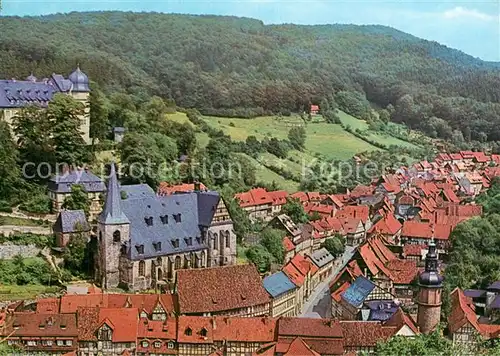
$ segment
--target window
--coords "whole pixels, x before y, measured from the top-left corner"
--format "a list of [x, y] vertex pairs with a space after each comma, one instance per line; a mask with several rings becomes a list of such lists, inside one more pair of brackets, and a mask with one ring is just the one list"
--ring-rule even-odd
[[192, 334], [192, 329], [188, 327], [188, 328], [185, 329], [185, 335], [187, 336], [191, 336]]
[[171, 240], [171, 242], [174, 248], [179, 248], [179, 239], [173, 239], [175, 240]]
[[121, 234], [119, 230], [115, 230], [117, 231], [114, 231], [113, 236], [113, 242], [120, 242], [121, 238]]
[[155, 341], [154, 344], [155, 349], [156, 348], [160, 348], [161, 346], [161, 342], [159, 341]]
[[162, 251], [161, 250], [161, 242], [155, 242], [157, 243], [153, 243], [153, 246], [156, 252]]
[[218, 245], [218, 237], [217, 233], [214, 233], [213, 236], [214, 240], [213, 241], [213, 249], [216, 250]]
[[99, 242], [102, 242], [102, 233], [100, 230], [99, 235]]
[[138, 254], [144, 254], [144, 245], [136, 245], [136, 249]]
[[[110, 328], [106, 325], [104, 325], [99, 329], [98, 334], [98, 339], [102, 341], [110, 341], [112, 338], [112, 332]], [[58, 346], [62, 346], [63, 345], [59, 345], [59, 339], [58, 342]]]
[[175, 270], [177, 270], [181, 268], [181, 258], [182, 257], [178, 256], [176, 257], [175, 258]]
[[153, 224], [153, 217], [145, 217], [144, 219], [147, 226], [152, 226]]
[[166, 224], [168, 224], [168, 215], [162, 215], [164, 216], [160, 216], [160, 218], [161, 222], [165, 225]]
[[192, 237], [188, 237], [190, 238], [185, 238], [186, 245], [188, 246], [192, 246]]
[[142, 346], [143, 348], [147, 348], [149, 346], [149, 342], [147, 341], [142, 341]]
[[62, 340], [57, 340], [56, 344], [58, 345], [56, 346], [64, 346], [64, 341]]
[[173, 214], [173, 217], [176, 223], [180, 223], [182, 221], [181, 218], [181, 214], [179, 213], [177, 214]]
[[148, 316], [146, 312], [142, 311], [140, 314], [140, 317], [143, 318], [147, 318]]
[[168, 346], [167, 344], [168, 349], [173, 349], [174, 347], [174, 343], [172, 342], [168, 342]]
[[28, 346], [36, 346], [37, 344], [38, 343], [34, 340], [28, 340], [27, 343]]
[[72, 340], [66, 340], [66, 346], [72, 346]]
[[138, 272], [139, 276], [144, 276], [145, 274], [145, 261], [140, 261], [139, 264]]
[[206, 337], [207, 335], [207, 329], [203, 328], [202, 328], [200, 332], [200, 334], [202, 337]]
[[230, 232], [228, 231], [226, 231], [225, 244], [226, 248], [230, 248]]

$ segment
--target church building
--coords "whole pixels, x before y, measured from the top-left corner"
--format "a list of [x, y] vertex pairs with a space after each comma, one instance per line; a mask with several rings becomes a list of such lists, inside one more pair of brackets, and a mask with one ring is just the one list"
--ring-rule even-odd
[[4, 120], [11, 126], [13, 118], [21, 108], [31, 105], [43, 107], [47, 107], [55, 94], [62, 93], [72, 96], [76, 100], [84, 104], [85, 112], [81, 118], [81, 125], [80, 129], [83, 138], [87, 144], [91, 143], [90, 137], [89, 96], [90, 92], [88, 76], [78, 68], [66, 78], [59, 74], [52, 74], [49, 78], [45, 78], [40, 80], [32, 74], [24, 80], [0, 80], [0, 119]]
[[98, 248], [96, 280], [101, 281], [103, 288], [126, 287], [131, 290], [140, 290], [153, 288], [166, 284], [172, 285], [175, 280], [175, 272], [181, 269], [231, 265], [236, 263], [236, 239], [232, 221], [218, 192], [200, 190], [163, 196], [158, 195], [146, 184], [123, 186], [119, 186], [114, 165], [112, 166], [104, 208], [98, 219]]

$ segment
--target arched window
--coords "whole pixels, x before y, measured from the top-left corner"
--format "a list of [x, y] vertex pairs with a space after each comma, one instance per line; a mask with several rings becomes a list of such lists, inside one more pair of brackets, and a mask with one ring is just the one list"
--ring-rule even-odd
[[191, 260], [190, 267], [193, 268], [195, 267], [196, 263], [196, 255], [193, 253], [191, 253]]
[[102, 233], [103, 232], [99, 231], [99, 241], [101, 244], [102, 240]]
[[192, 329], [188, 327], [188, 328], [185, 329], [185, 335], [190, 336], [192, 335]]
[[230, 233], [227, 229], [226, 231], [225, 242], [225, 247], [228, 248], [230, 247]]
[[121, 238], [121, 234], [119, 230], [115, 230], [117, 231], [114, 231], [113, 236], [113, 242], [120, 242]]
[[162, 262], [163, 262], [161, 257], [158, 257], [157, 260], [157, 266], [161, 267], [162, 266]]
[[200, 332], [200, 334], [202, 337], [206, 337], [207, 335], [207, 329], [203, 328], [202, 328]]
[[139, 264], [139, 270], [138, 272], [139, 276], [144, 276], [145, 274], [145, 261], [140, 261]]
[[218, 237], [217, 233], [214, 233], [213, 236], [214, 240], [213, 241], [213, 249], [215, 249], [215, 251], [218, 247], [217, 248], [218, 244]]
[[181, 258], [180, 256], [176, 256], [175, 261], [175, 270], [177, 270], [181, 268]]
[[205, 266], [205, 251], [202, 251], [201, 254], [200, 262], [200, 266], [203, 267]]

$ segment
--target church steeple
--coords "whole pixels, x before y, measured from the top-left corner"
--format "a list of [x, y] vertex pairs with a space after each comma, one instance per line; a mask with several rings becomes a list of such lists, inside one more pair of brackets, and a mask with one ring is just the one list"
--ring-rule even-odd
[[436, 250], [436, 246], [434, 242], [435, 241], [431, 241], [425, 261], [425, 270], [420, 276], [419, 281], [419, 285], [428, 287], [441, 288], [443, 279], [438, 270], [438, 256]]
[[121, 208], [121, 196], [120, 192], [114, 162], [111, 165], [110, 177], [108, 183], [106, 199], [105, 203], [104, 208], [99, 218], [99, 222], [106, 224], [125, 224], [130, 223], [128, 219], [124, 213]]

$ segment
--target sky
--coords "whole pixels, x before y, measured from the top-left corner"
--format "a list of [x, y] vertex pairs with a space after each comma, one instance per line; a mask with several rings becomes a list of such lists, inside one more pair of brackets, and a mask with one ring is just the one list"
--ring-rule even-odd
[[[500, 0], [469, 1], [449, 0], [388, 0], [230, 0], [56, 0], [0, 0], [2, 4], [2, 15], [42, 15], [60, 12], [112, 10], [200, 14], [231, 15], [260, 19], [267, 24], [291, 23], [312, 25], [317, 24], [347, 23], [354, 24], [377, 24], [390, 26], [421, 38], [438, 42], [484, 60], [500, 61]], [[0, 37], [1, 35], [1, 18], [0, 20]]]

